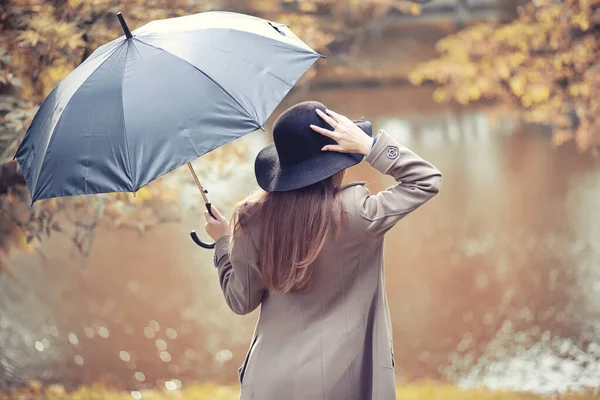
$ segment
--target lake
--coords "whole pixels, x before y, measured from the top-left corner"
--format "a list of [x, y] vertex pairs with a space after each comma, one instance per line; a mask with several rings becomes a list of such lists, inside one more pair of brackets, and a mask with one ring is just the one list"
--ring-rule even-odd
[[[355, 119], [363, 116], [373, 122], [375, 131], [381, 127], [436, 166], [445, 174], [441, 193], [390, 231], [385, 240], [385, 274], [393, 325], [398, 382], [427, 378], [454, 381], [464, 387], [483, 385], [496, 389], [523, 389], [544, 392], [600, 386], [600, 160], [577, 152], [571, 144], [553, 150], [547, 130], [521, 126], [492, 107], [463, 109], [433, 103], [430, 88], [387, 87], [293, 92], [280, 108], [308, 99], [323, 101], [328, 107]], [[250, 340], [257, 314], [239, 317], [227, 310], [212, 265], [212, 254], [195, 246], [187, 237], [189, 229], [203, 230], [201, 200], [190, 176], [183, 170], [172, 183], [181, 187], [181, 222], [163, 225], [141, 235], [134, 231], [102, 226], [98, 231], [90, 258], [84, 263], [64, 238], [54, 237], [43, 244], [44, 260], [37, 255], [15, 255], [11, 261], [16, 279], [0, 276], [0, 385], [4, 386], [33, 378], [70, 385], [99, 381], [126, 387], [161, 385], [170, 378], [233, 382]], [[218, 178], [210, 162], [197, 162], [198, 172], [214, 203], [226, 212], [256, 185], [252, 169], [254, 155], [271, 140], [268, 131], [249, 134], [239, 142], [246, 152]], [[364, 163], [350, 169], [347, 180], [364, 180], [373, 193], [394, 183]]]

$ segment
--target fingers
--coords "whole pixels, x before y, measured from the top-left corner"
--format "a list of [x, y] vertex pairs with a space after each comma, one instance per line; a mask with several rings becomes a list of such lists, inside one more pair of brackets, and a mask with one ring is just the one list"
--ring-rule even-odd
[[322, 148], [322, 151], [330, 151], [343, 153], [347, 153], [349, 152], [342, 147], [343, 146], [337, 145], [327, 145]]
[[204, 212], [204, 216], [207, 222], [211, 224], [221, 223], [226, 220], [225, 219], [215, 208], [216, 207], [212, 207], [211, 210], [214, 216], [214, 218], [206, 209]]
[[331, 110], [327, 109], [326, 108], [326, 112], [330, 115], [339, 123], [347, 119], [346, 117]]
[[211, 205], [211, 210], [213, 214], [216, 218], [218, 220], [220, 220], [224, 219], [224, 218], [218, 209], [213, 205]]
[[333, 128], [335, 129], [335, 128], [338, 124], [338, 122], [333, 118], [323, 112], [319, 109], [316, 109], [317, 114], [326, 122]]
[[337, 141], [339, 139], [338, 135], [333, 132], [333, 131], [314, 125], [311, 124], [310, 127], [315, 131], [321, 134]]
[[211, 206], [211, 211], [214, 217], [210, 214], [208, 210], [204, 210], [204, 216], [206, 220], [205, 229], [208, 234], [212, 239], [216, 241], [224, 236], [231, 235], [231, 230], [227, 221], [216, 207]]

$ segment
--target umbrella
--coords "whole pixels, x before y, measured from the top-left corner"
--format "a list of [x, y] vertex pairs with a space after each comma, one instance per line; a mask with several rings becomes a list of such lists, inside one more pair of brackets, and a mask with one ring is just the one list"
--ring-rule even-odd
[[[210, 213], [210, 202], [191, 165], [191, 161], [237, 138], [261, 128], [276, 107], [305, 72], [321, 56], [302, 41], [285, 25], [252, 16], [229, 12], [214, 11], [180, 17], [153, 21], [131, 32], [121, 13], [117, 14], [125, 35], [99, 47], [80, 65], [55, 87], [41, 105], [15, 155], [22, 171], [33, 201], [57, 197], [114, 192], [135, 192], [145, 185], [168, 172], [187, 163]], [[197, 244], [211, 249], [192, 232], [192, 237]]]

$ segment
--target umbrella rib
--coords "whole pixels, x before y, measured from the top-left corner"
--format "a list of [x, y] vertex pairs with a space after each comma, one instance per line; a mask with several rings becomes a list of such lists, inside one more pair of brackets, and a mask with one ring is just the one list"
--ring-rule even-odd
[[[226, 51], [217, 47], [213, 46], [209, 44], [205, 44], [210, 48], [220, 52], [231, 56], [236, 59], [241, 61], [248, 65], [265, 72], [273, 77], [289, 86], [294, 86], [280, 77], [274, 74], [270, 71], [262, 68], [260, 66], [256, 65], [245, 59], [237, 56], [234, 53]], [[178, 56], [165, 49], [156, 47], [141, 40], [144, 43], [166, 52], [172, 55], [185, 61], [185, 60]], [[171, 40], [179, 42], [190, 43], [194, 43], [186, 40], [181, 40], [165, 38], [161, 38], [160, 40]]]
[[[189, 136], [187, 132], [184, 132], [185, 135], [193, 149], [197, 158], [199, 155], [199, 153], [195, 145]], [[149, 71], [151, 71], [142, 53], [137, 47], [134, 42], [133, 46], [139, 54], [146, 67]], [[182, 121], [177, 120], [180, 122]]]
[[[131, 164], [131, 159], [132, 159], [129, 148], [129, 143], [127, 133], [127, 129], [125, 121], [125, 116], [123, 94], [124, 76], [124, 72], [126, 67], [127, 59], [127, 52], [124, 58], [123, 65], [121, 71], [120, 89], [121, 107], [121, 113], [123, 128], [125, 145], [125, 149], [126, 153], [128, 170], [128, 175], [131, 181], [131, 191], [135, 193], [136, 181], [135, 172]], [[128, 52], [129, 46], [129, 39], [124, 43], [127, 43], [127, 47], [125, 51]]]
[[206, 73], [196, 66], [188, 61], [169, 52], [163, 49], [153, 45], [145, 42], [134, 37], [134, 39], [145, 45], [164, 52], [169, 54], [174, 57], [186, 63], [198, 71], [212, 82], [216, 86], [219, 88], [233, 101], [252, 119], [252, 121], [256, 123], [258, 128], [262, 127], [261, 123], [260, 123], [256, 117], [249, 113], [243, 106], [233, 95]]
[[[122, 38], [117, 38], [110, 42], [106, 43], [106, 44], [99, 47], [86, 59], [83, 61], [86, 62], [92, 60], [112, 50], [113, 51], [119, 48], [118, 41]], [[102, 47], [107, 46], [102, 51], [98, 52]]]
[[[301, 43], [303, 45], [298, 45], [293, 43], [289, 43], [285, 41], [274, 39], [266, 35], [250, 31], [244, 30], [233, 29], [234, 31], [243, 33], [249, 35], [260, 36], [258, 37], [274, 40], [279, 42], [285, 45], [288, 45], [293, 48], [293, 51], [298, 51], [317, 54], [317, 55], [322, 56], [321, 54], [317, 52], [309, 46], [301, 39], [296, 36], [286, 36], [286, 39], [290, 39], [297, 42]], [[145, 37], [152, 37], [161, 36], [161, 33], [155, 32], [141, 32], [134, 35], [137, 39], [141, 39]], [[181, 30], [170, 33], [178, 34], [195, 33], [199, 31], [199, 29], [189, 29], [187, 30]], [[214, 29], [218, 30], [223, 28], [215, 27], [200, 29], [204, 31]], [[165, 38], [162, 36], [161, 40]], [[134, 30], [133, 33], [137, 33]]]
[[[96, 113], [98, 105], [98, 101], [100, 94], [104, 88], [105, 84], [106, 84], [107, 76], [105, 76], [101, 86], [97, 93], [96, 92], [96, 97], [94, 101], [94, 109], [92, 115], [91, 121], [90, 122], [87, 140], [86, 157], [86, 166], [84, 178], [84, 194], [87, 194], [87, 179], [89, 170], [90, 162], [89, 156], [90, 152], [92, 132], [94, 127], [94, 122], [96, 117]], [[118, 58], [115, 59], [110, 67], [110, 72], [113, 68]]]
[[274, 74], [270, 71], [260, 67], [242, 58], [236, 56], [234, 53], [230, 52], [224, 50], [211, 45], [207, 45], [211, 48], [222, 53], [227, 54], [245, 63], [263, 71], [289, 86], [294, 86], [280, 77]]

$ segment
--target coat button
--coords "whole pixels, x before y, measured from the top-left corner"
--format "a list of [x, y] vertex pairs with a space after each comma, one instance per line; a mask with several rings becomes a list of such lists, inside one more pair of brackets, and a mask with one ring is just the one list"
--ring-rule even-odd
[[213, 263], [214, 267], [217, 267], [217, 256], [216, 251], [213, 255]]
[[387, 157], [390, 159], [396, 159], [398, 156], [399, 155], [398, 150], [396, 147], [388, 147], [387, 152]]

